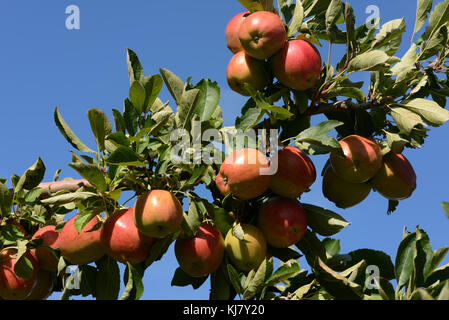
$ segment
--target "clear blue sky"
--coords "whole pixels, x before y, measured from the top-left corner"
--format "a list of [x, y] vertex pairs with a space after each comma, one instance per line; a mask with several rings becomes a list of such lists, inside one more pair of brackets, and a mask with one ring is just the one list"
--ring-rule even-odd
[[[0, 36], [2, 49], [0, 53], [0, 130], [1, 142], [0, 177], [8, 178], [14, 173], [21, 175], [40, 155], [47, 168], [46, 180], [51, 180], [55, 171], [62, 167], [61, 177], [77, 177], [76, 173], [66, 165], [71, 161], [70, 146], [60, 134], [53, 121], [53, 109], [58, 106], [63, 116], [82, 141], [91, 146], [95, 144], [85, 112], [91, 107], [101, 108], [112, 118], [111, 108], [123, 109], [123, 99], [128, 96], [129, 83], [125, 61], [125, 48], [131, 48], [138, 54], [147, 75], [157, 73], [161, 67], [170, 69], [183, 79], [192, 76], [195, 83], [204, 77], [216, 80], [221, 88], [221, 105], [226, 126], [232, 126], [245, 100], [227, 87], [225, 76], [226, 66], [232, 55], [226, 47], [224, 32], [227, 22], [243, 9], [237, 0], [153, 1], [134, 0], [126, 1], [83, 0], [65, 1], [16, 1], [0, 1]], [[449, 200], [448, 185], [449, 180], [447, 138], [449, 134], [449, 124], [440, 128], [432, 128], [429, 138], [421, 150], [407, 150], [405, 154], [413, 165], [418, 177], [418, 186], [412, 198], [401, 202], [397, 211], [389, 217], [386, 213], [387, 201], [376, 193], [372, 193], [364, 203], [344, 211], [336, 208], [321, 195], [321, 176], [312, 187], [312, 191], [304, 196], [302, 201], [326, 207], [342, 214], [352, 224], [336, 236], [341, 239], [342, 253], [363, 247], [385, 251], [394, 259], [404, 226], [413, 231], [418, 224], [428, 232], [434, 249], [448, 245], [449, 222], [440, 206], [440, 201]], [[171, 287], [170, 282], [177, 265], [172, 246], [163, 259], [147, 269], [144, 280], [145, 290], [143, 299], [208, 299], [209, 282], [199, 289]], [[410, 0], [383, 1], [376, 0], [351, 0], [357, 17], [357, 25], [363, 23], [368, 15], [364, 12], [368, 5], [377, 5], [380, 9], [382, 22], [405, 17], [407, 28], [398, 57], [402, 55], [409, 46], [417, 2]], [[66, 7], [72, 4], [78, 5], [81, 12], [81, 29], [70, 31], [65, 28]], [[319, 173], [327, 156], [312, 157]], [[328, 56], [325, 44], [320, 50], [323, 60]], [[333, 54], [333, 61], [341, 57], [342, 48]], [[168, 100], [168, 93], [164, 90], [162, 100]], [[305, 265], [305, 259], [299, 261]]]

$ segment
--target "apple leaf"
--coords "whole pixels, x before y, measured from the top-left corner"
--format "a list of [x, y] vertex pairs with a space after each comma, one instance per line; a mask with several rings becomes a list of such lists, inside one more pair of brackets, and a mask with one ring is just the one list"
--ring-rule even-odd
[[222, 263], [219, 268], [215, 272], [211, 274], [210, 279], [210, 297], [209, 295], [210, 300], [229, 300], [230, 298], [231, 290], [230, 285], [227, 279], [228, 279], [225, 269], [225, 263]]
[[371, 46], [371, 48], [378, 48], [383, 46], [387, 44], [396, 38], [400, 37], [405, 31], [405, 23], [403, 17], [402, 19], [398, 19], [390, 21], [382, 25], [381, 29], [377, 34], [374, 41]]
[[448, 217], [449, 219], [449, 202], [442, 202], [441, 205], [443, 209]]
[[350, 223], [346, 221], [343, 217], [336, 213], [331, 211], [314, 205], [306, 204], [301, 204], [306, 212], [308, 225], [312, 230], [323, 236], [331, 236], [341, 231], [345, 227], [349, 225]]
[[237, 271], [231, 264], [227, 264], [227, 268], [229, 279], [237, 294], [240, 295], [243, 293], [243, 288], [240, 279], [240, 277]]
[[133, 150], [131, 148], [123, 146], [118, 146], [115, 151], [110, 154], [106, 161], [107, 162], [111, 164], [127, 166], [144, 166], [144, 163], [140, 161], [140, 160]]
[[175, 118], [176, 124], [178, 128], [182, 128], [188, 131], [190, 130], [191, 120], [194, 114], [194, 110], [196, 109], [200, 99], [200, 89], [190, 89], [192, 90], [185, 91], [182, 95], [180, 102], [178, 104], [177, 112]]
[[81, 163], [70, 163], [69, 166], [76, 171], [92, 185], [101, 192], [105, 192], [108, 187], [104, 175], [97, 165], [93, 164]]
[[95, 193], [91, 192], [70, 192], [72, 193], [68, 193], [62, 194], [41, 200], [41, 202], [45, 204], [56, 205], [62, 205], [74, 202], [85, 200], [93, 197], [97, 197], [99, 196]]
[[171, 286], [178, 286], [182, 287], [191, 285], [193, 289], [197, 289], [207, 280], [208, 276], [202, 277], [193, 277], [184, 272], [179, 266], [176, 270], [171, 282]]
[[198, 208], [195, 202], [191, 200], [189, 206], [187, 215], [184, 211], [183, 214], [182, 228], [187, 237], [193, 237], [195, 236], [202, 221], [201, 218]]
[[342, 154], [341, 146], [338, 141], [331, 137], [325, 134], [327, 133], [335, 128], [344, 124], [344, 123], [339, 121], [333, 120], [329, 120], [321, 123], [313, 127], [306, 129], [296, 136], [295, 141], [297, 143], [305, 142], [309, 143], [329, 152], [337, 153], [338, 154]]
[[[431, 39], [434, 34], [440, 29], [440, 27], [447, 23], [449, 14], [449, 0], [445, 0], [435, 5], [434, 9], [430, 15], [428, 25], [422, 37], [425, 41]], [[425, 10], [428, 8], [424, 5]]]
[[349, 63], [347, 69], [349, 73], [363, 71], [375, 71], [383, 68], [390, 57], [383, 51], [379, 50], [372, 50], [361, 54], [352, 59]]
[[265, 284], [265, 283], [269, 278], [273, 271], [273, 264], [272, 259], [264, 259], [258, 268], [254, 275], [254, 276], [248, 284], [243, 294], [243, 299], [250, 299], [254, 297], [257, 293], [261, 291]]
[[212, 81], [208, 79], [203, 79], [194, 87], [200, 90], [200, 98], [195, 110], [193, 111], [200, 117], [200, 121], [209, 121], [216, 110], [220, 99], [220, 89], [217, 83]]
[[326, 251], [328, 257], [329, 258], [339, 253], [340, 251], [340, 240], [336, 239], [329, 238], [325, 238], [322, 242], [326, 250]]
[[293, 15], [291, 22], [288, 27], [288, 31], [287, 36], [290, 37], [294, 36], [294, 35], [300, 31], [303, 22], [304, 16], [304, 11], [303, 6], [301, 1], [296, 1], [295, 7]]
[[158, 74], [157, 74], [146, 77], [144, 77], [141, 82], [145, 90], [145, 100], [143, 104], [143, 112], [146, 113], [150, 111], [158, 96], [162, 89], [163, 85], [163, 81], [162, 77]]
[[337, 21], [341, 15], [342, 13], [343, 5], [342, 0], [332, 0], [327, 9], [325, 17], [326, 27], [327, 32], [330, 33], [332, 28], [333, 27], [334, 27]]
[[127, 267], [126, 267], [124, 275], [125, 289], [119, 300], [139, 300], [143, 294], [144, 290], [144, 286], [142, 281], [143, 271], [137, 266], [127, 263]]
[[265, 286], [272, 286], [279, 283], [284, 281], [296, 275], [300, 272], [300, 265], [298, 261], [293, 259], [281, 264], [279, 268], [265, 281]]
[[129, 99], [125, 99], [124, 104], [124, 109], [123, 118], [125, 122], [126, 129], [131, 136], [133, 136], [136, 134], [138, 127], [138, 122], [137, 118], [138, 118], [135, 107], [133, 105]]
[[174, 73], [167, 69], [160, 69], [160, 72], [163, 79], [167, 88], [174, 99], [177, 105], [179, 105], [184, 91], [184, 82], [177, 76]]
[[105, 114], [102, 110], [95, 108], [87, 110], [88, 117], [91, 127], [93, 133], [99, 150], [101, 152], [105, 150], [105, 137], [112, 132], [112, 127], [110, 122]]
[[179, 233], [175, 233], [174, 235], [170, 235], [164, 238], [160, 239], [156, 239], [151, 248], [150, 253], [148, 257], [145, 262], [145, 268], [148, 268], [152, 263], [161, 259], [168, 249], [173, 241], [177, 237]]
[[272, 247], [268, 245], [267, 248], [267, 253], [268, 253], [274, 257], [275, 257], [282, 261], [286, 262], [292, 259], [299, 259], [302, 255], [296, 250], [292, 247], [286, 248], [278, 248]]
[[417, 98], [400, 105], [418, 114], [430, 124], [436, 126], [442, 125], [449, 120], [449, 111], [439, 106], [436, 102], [429, 100], [420, 98]]
[[264, 8], [260, 0], [238, 0], [247, 10], [251, 12], [260, 11], [264, 10]]
[[399, 107], [391, 107], [391, 115], [395, 121], [399, 129], [405, 133], [410, 134], [413, 129], [416, 126], [420, 124], [426, 126], [421, 117], [417, 114], [405, 108]]
[[146, 94], [145, 89], [142, 84], [138, 81], [137, 80], [132, 83], [132, 84], [129, 90], [129, 96], [132, 103], [139, 115], [140, 114], [144, 111], [144, 105], [146, 97]]
[[298, 242], [294, 245], [304, 254], [307, 261], [310, 266], [313, 266], [316, 261], [318, 257], [323, 260], [326, 260], [326, 251], [323, 243], [319, 240], [314, 232], [307, 230], [303, 238]]
[[30, 190], [37, 186], [43, 180], [45, 173], [46, 168], [40, 156], [35, 163], [29, 168], [28, 168], [20, 178], [15, 187], [15, 191], [16, 193], [23, 189]]
[[10, 213], [12, 209], [12, 201], [13, 203], [12, 195], [9, 190], [4, 183], [0, 183], [0, 217], [3, 217]]
[[119, 295], [120, 287], [120, 270], [117, 261], [106, 255], [103, 258], [95, 262], [97, 267], [98, 271], [101, 275], [96, 278], [96, 296], [97, 300], [117, 300]]
[[433, 256], [433, 251], [431, 247], [429, 238], [426, 232], [422, 229], [416, 228], [416, 239], [414, 253], [414, 273], [416, 286], [424, 286], [427, 277], [431, 271]]
[[129, 76], [130, 84], [137, 80], [137, 81], [142, 79], [144, 75], [142, 66], [138, 58], [136, 53], [130, 49], [126, 48], [127, 54], [127, 67]]
[[74, 133], [67, 124], [60, 113], [58, 109], [58, 107], [56, 107], [54, 113], [54, 120], [56, 125], [61, 133], [64, 137], [73, 147], [82, 152], [91, 153], [95, 152], [94, 151], [87, 147]]
[[420, 30], [426, 22], [428, 14], [431, 10], [433, 2], [433, 0], [418, 0], [417, 3], [417, 9], [416, 16], [415, 25], [413, 33], [414, 34]]
[[401, 242], [398, 248], [396, 256], [395, 265], [395, 271], [396, 279], [398, 282], [398, 289], [400, 290], [409, 280], [412, 275], [414, 268], [414, 254], [416, 238], [416, 233], [409, 233]]

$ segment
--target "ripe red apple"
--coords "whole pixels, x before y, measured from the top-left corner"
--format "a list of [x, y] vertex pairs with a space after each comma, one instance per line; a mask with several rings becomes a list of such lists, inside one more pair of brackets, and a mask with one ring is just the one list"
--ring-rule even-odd
[[105, 253], [100, 242], [101, 228], [94, 231], [89, 232], [99, 221], [98, 217], [95, 217], [86, 224], [79, 234], [74, 225], [74, 222], [77, 216], [73, 216], [70, 220], [66, 222], [59, 235], [57, 245], [60, 250], [62, 256], [70, 263], [74, 265], [82, 265], [91, 263], [96, 261], [103, 257]]
[[192, 277], [203, 277], [216, 271], [220, 265], [222, 261], [224, 253], [224, 240], [220, 231], [215, 227], [207, 223], [203, 222], [200, 226], [196, 235], [192, 238], [186, 237], [182, 232], [175, 242], [175, 254], [178, 262], [182, 270]]
[[101, 244], [106, 253], [111, 257], [125, 264], [128, 262], [132, 264], [136, 264], [145, 261], [149, 254], [154, 239], [144, 235], [137, 228], [134, 223], [133, 212], [133, 208], [129, 209], [123, 209], [109, 216], [103, 225], [101, 236]]
[[260, 229], [250, 224], [240, 224], [244, 232], [244, 240], [241, 240], [234, 236], [231, 228], [228, 232], [225, 238], [225, 250], [232, 263], [240, 270], [245, 271], [249, 271], [252, 269], [257, 269], [266, 256], [267, 247], [266, 238]]
[[290, 88], [298, 90], [306, 90], [313, 87], [320, 76], [321, 72], [321, 58], [317, 49], [310, 43], [304, 40], [293, 40], [288, 42], [276, 55], [274, 55], [271, 60], [271, 67], [276, 78], [284, 85]]
[[222, 195], [226, 196], [230, 193], [231, 193], [229, 186], [224, 179], [219, 173], [216, 177], [216, 180], [215, 180], [217, 188], [218, 188]]
[[247, 12], [243, 12], [236, 15], [231, 19], [227, 25], [225, 30], [225, 34], [227, 42], [227, 46], [231, 52], [236, 53], [243, 50], [243, 48], [239, 38], [239, 33], [240, 27], [243, 21], [250, 13], [249, 11], [245, 11]]
[[299, 197], [302, 193], [314, 183], [316, 179], [316, 170], [314, 164], [307, 155], [298, 148], [294, 147], [286, 147], [278, 151], [278, 169], [271, 181], [270, 189], [277, 194], [284, 197], [295, 198]]
[[7, 300], [24, 300], [30, 295], [37, 282], [37, 277], [39, 270], [37, 261], [32, 254], [28, 250], [25, 254], [25, 257], [29, 259], [33, 267], [33, 273], [30, 279], [21, 278], [14, 273], [14, 266], [17, 261], [16, 255], [17, 253], [17, 249], [6, 248], [0, 254], [0, 298]]
[[335, 203], [337, 207], [344, 209], [352, 207], [362, 202], [369, 194], [371, 190], [371, 186], [367, 183], [362, 183], [358, 184], [345, 181], [335, 174], [335, 173], [331, 166], [328, 166], [324, 173], [322, 185], [322, 191], [324, 196], [329, 200]]
[[244, 148], [230, 154], [221, 165], [218, 180], [220, 190], [228, 190], [236, 197], [242, 200], [247, 200], [258, 197], [268, 189], [271, 183], [272, 175], [267, 175], [261, 174], [261, 169], [270, 167], [267, 159], [259, 150], [252, 148]]
[[228, 65], [226, 75], [228, 84], [231, 89], [244, 96], [250, 96], [250, 93], [246, 90], [244, 85], [246, 83], [256, 90], [260, 90], [269, 85], [271, 80], [270, 77], [267, 64], [263, 61], [257, 60], [247, 55], [243, 50], [235, 54], [231, 59]]
[[416, 188], [416, 181], [417, 179], [416, 174], [412, 166], [408, 160], [404, 155], [390, 152], [383, 157], [383, 163], [381, 168], [371, 181], [373, 188], [385, 197], [391, 200], [402, 200], [410, 197], [413, 192]]
[[164, 190], [151, 190], [139, 196], [134, 206], [134, 222], [139, 231], [148, 236], [154, 238], [163, 238], [175, 232], [180, 228], [183, 218], [183, 210], [180, 202], [171, 192]]
[[378, 172], [382, 165], [382, 153], [380, 148], [374, 141], [358, 135], [350, 135], [340, 141], [344, 157], [338, 155], [334, 153], [330, 153], [330, 162], [336, 174], [341, 178], [348, 182], [357, 183], [362, 183], [367, 181], [373, 177]]
[[262, 60], [270, 58], [272, 56], [284, 46], [287, 40], [286, 30], [284, 24], [278, 15], [268, 11], [257, 11], [247, 16], [242, 22], [239, 31], [239, 38], [242, 46], [247, 54], [257, 59]]
[[57, 257], [52, 249], [53, 249], [57, 249], [58, 247], [57, 241], [59, 236], [59, 233], [55, 231], [55, 225], [49, 225], [41, 228], [33, 235], [32, 239], [36, 239], [39, 238], [43, 240], [42, 245], [50, 247], [51, 249], [47, 248], [37, 248], [32, 250], [32, 252], [36, 257], [38, 261], [40, 269], [48, 271], [57, 271], [58, 263]]
[[273, 247], [280, 248], [286, 248], [296, 243], [301, 240], [305, 233], [307, 228], [307, 221], [306, 212], [296, 199], [277, 197], [269, 200], [262, 204], [259, 210], [258, 219], [258, 226], [265, 236], [267, 243]]
[[37, 280], [36, 285], [29, 296], [25, 299], [28, 300], [45, 300], [51, 295], [53, 288], [53, 276], [52, 272], [41, 270], [40, 269], [37, 276]]

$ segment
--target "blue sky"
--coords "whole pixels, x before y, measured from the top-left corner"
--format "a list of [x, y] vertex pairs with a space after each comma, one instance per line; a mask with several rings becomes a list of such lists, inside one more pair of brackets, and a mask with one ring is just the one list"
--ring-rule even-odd
[[[244, 10], [237, 0], [153, 1], [134, 0], [126, 1], [83, 0], [63, 1], [16, 1], [0, 1], [0, 36], [2, 47], [0, 54], [0, 132], [1, 142], [0, 177], [8, 178], [14, 173], [21, 175], [40, 155], [47, 168], [46, 180], [51, 180], [56, 169], [64, 169], [60, 177], [77, 177], [76, 173], [66, 165], [71, 161], [70, 146], [60, 134], [53, 121], [53, 110], [57, 105], [64, 118], [82, 141], [91, 146], [95, 144], [86, 115], [88, 108], [101, 108], [112, 118], [111, 108], [122, 110], [124, 98], [128, 96], [129, 83], [125, 60], [125, 48], [130, 48], [138, 54], [147, 75], [157, 73], [160, 68], [169, 68], [184, 80], [192, 75], [194, 84], [205, 77], [217, 81], [221, 89], [221, 105], [226, 126], [231, 126], [246, 99], [231, 91], [226, 84], [226, 66], [232, 55], [226, 47], [224, 32], [227, 22], [236, 14]], [[329, 208], [343, 215], [352, 224], [336, 236], [341, 239], [342, 252], [363, 248], [371, 248], [384, 251], [394, 258], [405, 225], [412, 232], [417, 224], [428, 232], [434, 249], [449, 245], [447, 238], [449, 223], [440, 206], [440, 201], [449, 200], [448, 183], [449, 179], [447, 141], [449, 125], [432, 129], [429, 138], [421, 150], [408, 150], [404, 153], [414, 167], [418, 177], [418, 186], [412, 198], [401, 202], [397, 211], [389, 217], [386, 213], [387, 201], [376, 193], [372, 193], [364, 203], [347, 210], [338, 210], [321, 195], [321, 176], [312, 187], [312, 191], [303, 196], [302, 201]], [[208, 299], [209, 282], [199, 289], [171, 287], [170, 282], [177, 265], [172, 246], [164, 258], [147, 270], [144, 280], [145, 290], [143, 299]], [[383, 22], [404, 17], [408, 29], [403, 37], [403, 45], [397, 55], [401, 57], [409, 45], [415, 17], [416, 1], [408, 0], [385, 1], [373, 0], [350, 1], [357, 15], [357, 25], [364, 23], [368, 15], [365, 11], [368, 5], [378, 5]], [[67, 30], [65, 8], [72, 3], [80, 7], [81, 30]], [[312, 157], [319, 173], [326, 160], [326, 155]], [[343, 46], [333, 51], [332, 62], [341, 57]], [[327, 56], [327, 46], [319, 48], [324, 61]], [[164, 89], [161, 98], [165, 101], [170, 98]], [[360, 78], [368, 79], [367, 74]], [[305, 265], [305, 259], [299, 261]]]

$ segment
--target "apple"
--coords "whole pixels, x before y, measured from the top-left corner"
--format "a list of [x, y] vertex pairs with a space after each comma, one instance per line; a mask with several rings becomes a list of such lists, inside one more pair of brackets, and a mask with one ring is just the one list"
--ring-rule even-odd
[[371, 190], [371, 186], [367, 183], [360, 183], [360, 184], [348, 182], [337, 176], [332, 167], [328, 166], [324, 173], [322, 185], [322, 191], [324, 196], [338, 207], [344, 209], [352, 207], [362, 202], [369, 195]]
[[334, 153], [330, 153], [330, 162], [336, 174], [341, 178], [352, 183], [363, 183], [369, 180], [378, 172], [382, 165], [382, 153], [380, 148], [374, 141], [358, 135], [350, 135], [341, 140], [340, 143], [344, 156], [343, 157]]
[[408, 160], [404, 155], [390, 152], [383, 156], [383, 163], [381, 168], [371, 181], [373, 188], [382, 195], [388, 199], [393, 200], [402, 200], [410, 197], [413, 192], [416, 188], [416, 181], [417, 179], [416, 174], [412, 166]]
[[263, 233], [269, 245], [276, 248], [286, 248], [296, 243], [301, 240], [305, 233], [307, 228], [307, 221], [306, 212], [296, 199], [280, 197], [275, 197], [263, 203], [259, 209], [258, 218], [258, 227]]
[[164, 190], [151, 190], [139, 196], [134, 206], [134, 221], [136, 226], [139, 231], [148, 236], [154, 238], [163, 238], [176, 232], [180, 228], [183, 218], [183, 210], [180, 202], [171, 192]]
[[188, 237], [182, 232], [175, 242], [175, 255], [180, 266], [183, 271], [193, 277], [203, 277], [216, 271], [222, 262], [224, 253], [224, 240], [220, 231], [216, 227], [204, 222], [199, 227], [198, 231], [194, 237]]
[[41, 270], [52, 271], [57, 271], [58, 265], [58, 259], [53, 250], [57, 249], [58, 247], [57, 241], [59, 236], [59, 233], [55, 231], [55, 225], [49, 225], [43, 227], [36, 231], [32, 238], [33, 239], [42, 239], [42, 245], [50, 247], [51, 248], [40, 248], [32, 249], [32, 253], [36, 256]]
[[36, 285], [29, 296], [25, 299], [28, 300], [45, 300], [49, 297], [52, 292], [53, 288], [53, 273], [48, 271], [40, 270], [39, 271], [37, 276], [37, 280]]
[[255, 226], [248, 224], [240, 224], [244, 232], [244, 240], [241, 240], [234, 236], [232, 232], [232, 228], [229, 230], [225, 238], [225, 252], [233, 264], [242, 271], [249, 271], [253, 269], [257, 269], [266, 256], [267, 246], [266, 238], [260, 229]]
[[215, 182], [218, 189], [222, 195], [226, 196], [231, 193], [230, 188], [229, 186], [221, 175], [222, 174], [218, 174], [216, 177]]
[[100, 221], [97, 216], [88, 222], [83, 228], [79, 234], [74, 225], [77, 215], [76, 215], [66, 222], [59, 235], [57, 245], [60, 250], [62, 256], [70, 263], [74, 265], [82, 265], [91, 263], [96, 261], [103, 257], [105, 253], [100, 242], [101, 228], [93, 231], [89, 231]]
[[239, 38], [239, 32], [241, 24], [250, 13], [251, 12], [247, 11], [238, 14], [233, 17], [228, 23], [225, 29], [225, 34], [227, 42], [227, 46], [229, 50], [235, 54], [236, 53], [243, 50], [243, 48]]
[[144, 235], [137, 228], [134, 223], [133, 212], [133, 208], [129, 209], [123, 209], [109, 216], [103, 225], [100, 239], [102, 247], [109, 256], [125, 264], [129, 263], [136, 264], [145, 261], [149, 254], [154, 239]]
[[245, 83], [250, 85], [254, 90], [261, 90], [270, 84], [271, 80], [267, 64], [263, 61], [257, 60], [247, 55], [243, 50], [235, 54], [231, 59], [228, 65], [226, 73], [227, 81], [230, 88], [236, 92], [244, 96], [250, 96], [250, 92], [245, 87]]
[[280, 196], [292, 198], [297, 198], [315, 182], [316, 178], [316, 170], [314, 164], [307, 155], [298, 148], [294, 147], [285, 147], [278, 151], [278, 170], [273, 176], [271, 181], [270, 188], [272, 191]]
[[29, 259], [33, 267], [33, 271], [32, 276], [28, 279], [21, 278], [15, 274], [14, 269], [15, 264], [17, 261], [17, 249], [7, 248], [0, 251], [0, 298], [7, 300], [24, 300], [29, 296], [36, 285], [37, 281], [37, 277], [39, 270], [37, 261], [32, 254], [28, 250], [25, 254], [25, 257]]
[[268, 11], [257, 11], [247, 16], [241, 23], [238, 35], [242, 46], [245, 52], [254, 58], [261, 60], [267, 59], [272, 56], [284, 46], [287, 40], [286, 30], [284, 24], [278, 15]]
[[228, 156], [222, 164], [217, 179], [219, 184], [218, 185], [220, 190], [229, 190], [236, 198], [243, 200], [247, 200], [258, 197], [268, 189], [271, 183], [272, 175], [267, 175], [261, 174], [261, 169], [270, 167], [267, 159], [259, 150], [252, 148], [244, 148], [234, 152]]
[[287, 87], [298, 90], [306, 90], [313, 87], [320, 76], [321, 72], [321, 58], [317, 49], [310, 43], [304, 40], [291, 40], [277, 53], [272, 58], [270, 62], [274, 75], [279, 81], [281, 83]]

